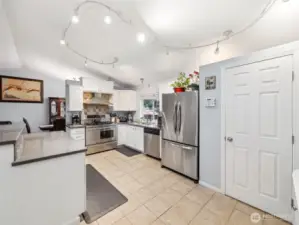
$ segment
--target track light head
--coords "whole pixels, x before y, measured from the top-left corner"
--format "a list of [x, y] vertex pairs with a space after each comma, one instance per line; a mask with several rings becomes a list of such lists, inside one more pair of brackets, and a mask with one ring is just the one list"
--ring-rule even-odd
[[72, 15], [72, 20], [71, 20], [73, 24], [78, 24], [79, 23], [79, 19], [78, 15], [74, 15], [73, 17]]
[[214, 52], [217, 56], [218, 55], [220, 51], [219, 46], [219, 40], [217, 43], [217, 46]]

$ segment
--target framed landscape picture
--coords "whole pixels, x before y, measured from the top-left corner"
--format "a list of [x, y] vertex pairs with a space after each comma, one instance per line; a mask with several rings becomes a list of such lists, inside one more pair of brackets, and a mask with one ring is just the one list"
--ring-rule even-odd
[[43, 103], [43, 81], [41, 80], [32, 79], [24, 78], [17, 77], [3, 76], [0, 75], [0, 92], [1, 94], [0, 98], [0, 102], [9, 102], [30, 103]]

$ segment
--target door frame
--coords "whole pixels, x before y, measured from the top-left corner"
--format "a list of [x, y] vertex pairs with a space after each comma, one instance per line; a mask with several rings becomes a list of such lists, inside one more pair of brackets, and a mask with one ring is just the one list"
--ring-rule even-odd
[[[293, 146], [293, 160], [292, 162], [293, 166], [293, 170], [299, 169], [299, 145], [296, 140], [299, 138], [299, 98], [296, 99], [296, 87], [299, 88], [299, 41], [275, 47], [257, 52], [255, 52], [250, 55], [231, 59], [226, 62], [221, 68], [221, 77], [220, 75], [221, 83], [221, 98], [220, 100], [221, 104], [220, 108], [221, 112], [221, 148], [220, 152], [221, 160], [221, 187], [220, 189], [221, 193], [226, 194], [226, 133], [226, 88], [225, 71], [228, 69], [249, 64], [251, 64], [280, 57], [292, 55], [293, 59], [293, 70], [295, 75], [295, 79], [292, 83], [293, 90], [292, 91], [292, 110], [293, 115], [292, 120], [293, 130], [293, 134], [295, 138], [295, 142]], [[294, 197], [293, 194], [292, 192], [292, 197]]]

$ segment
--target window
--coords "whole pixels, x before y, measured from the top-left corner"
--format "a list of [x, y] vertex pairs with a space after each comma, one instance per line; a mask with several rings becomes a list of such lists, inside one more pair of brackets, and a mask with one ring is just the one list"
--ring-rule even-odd
[[159, 111], [159, 101], [152, 99], [142, 99], [140, 105], [140, 115], [141, 119], [143, 119], [149, 122], [152, 122], [158, 119]]

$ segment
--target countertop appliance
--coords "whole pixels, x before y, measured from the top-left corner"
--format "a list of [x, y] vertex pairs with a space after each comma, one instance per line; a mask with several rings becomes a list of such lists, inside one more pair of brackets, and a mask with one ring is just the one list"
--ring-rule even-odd
[[195, 90], [194, 92], [188, 92], [169, 94], [162, 94], [162, 150], [161, 159], [162, 166], [169, 168], [197, 181], [199, 180], [199, 94]]
[[98, 122], [95, 124], [86, 125], [86, 138], [85, 138], [87, 149], [87, 155], [105, 151], [108, 150], [113, 149], [117, 147], [117, 129], [115, 124], [112, 124], [108, 122]]
[[73, 125], [77, 124], [81, 124], [81, 120], [79, 114], [73, 114], [72, 117], [72, 123]]
[[145, 127], [144, 130], [144, 150], [147, 155], [160, 159], [160, 129], [151, 128]]

